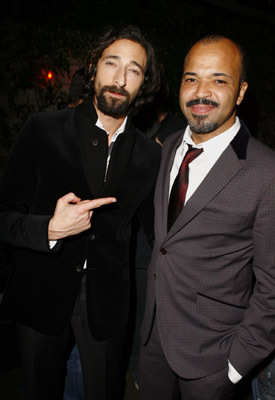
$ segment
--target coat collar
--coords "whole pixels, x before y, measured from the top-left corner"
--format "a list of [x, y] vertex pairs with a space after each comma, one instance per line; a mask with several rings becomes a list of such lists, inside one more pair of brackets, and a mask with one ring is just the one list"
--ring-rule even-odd
[[79, 140], [80, 150], [83, 168], [88, 185], [93, 197], [112, 195], [113, 197], [116, 193], [116, 189], [123, 176], [127, 170], [127, 166], [131, 159], [132, 151], [136, 136], [135, 128], [131, 122], [131, 118], [128, 118], [126, 126], [125, 132], [119, 135], [114, 145], [108, 171], [106, 184], [104, 181], [108, 149], [107, 134], [95, 125], [98, 117], [91, 99], [87, 99], [81, 104], [74, 109], [73, 120], [74, 128]]
[[182, 132], [170, 145], [170, 149], [168, 152], [166, 173], [165, 171], [164, 190], [165, 194], [162, 198], [163, 210], [163, 216], [164, 216], [162, 224], [165, 234], [165, 241], [172, 237], [203, 209], [232, 179], [243, 167], [243, 162], [246, 158], [247, 148], [250, 135], [245, 125], [242, 123], [241, 128], [230, 144], [217, 161], [195, 192], [188, 201], [182, 211], [175, 223], [166, 236], [167, 228], [168, 194], [169, 180], [170, 171], [175, 155], [175, 149], [182, 139]]

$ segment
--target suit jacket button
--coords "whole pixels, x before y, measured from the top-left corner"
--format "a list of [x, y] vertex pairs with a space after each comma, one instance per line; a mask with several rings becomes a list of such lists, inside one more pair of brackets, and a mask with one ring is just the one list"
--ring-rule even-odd
[[75, 268], [76, 272], [81, 272], [83, 270], [83, 266], [81, 265], [77, 265]]
[[167, 250], [165, 248], [161, 248], [160, 251], [162, 255], [166, 255], [167, 254]]
[[98, 143], [99, 145], [98, 139], [93, 139], [92, 142], [93, 147], [94, 146], [98, 146]]
[[96, 234], [93, 233], [89, 235], [89, 239], [92, 241], [96, 238]]
[[156, 281], [156, 273], [155, 274], [154, 272], [153, 277]]

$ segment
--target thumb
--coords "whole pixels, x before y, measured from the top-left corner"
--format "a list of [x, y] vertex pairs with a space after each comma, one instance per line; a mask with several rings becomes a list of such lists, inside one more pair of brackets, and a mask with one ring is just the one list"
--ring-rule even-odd
[[82, 200], [77, 196], [73, 193], [71, 192], [63, 196], [59, 199], [60, 202], [64, 204], [75, 203], [77, 203]]

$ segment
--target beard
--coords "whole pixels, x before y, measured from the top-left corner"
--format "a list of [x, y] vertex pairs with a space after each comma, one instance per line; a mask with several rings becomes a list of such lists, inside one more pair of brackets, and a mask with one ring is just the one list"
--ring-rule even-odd
[[[102, 86], [99, 91], [99, 93], [95, 95], [97, 102], [97, 106], [100, 111], [106, 115], [116, 118], [119, 118], [127, 115], [131, 102], [130, 98], [130, 94], [123, 88], [118, 88], [115, 86]], [[107, 97], [106, 93], [108, 91], [125, 96], [125, 98], [123, 99], [111, 97]]]
[[[208, 118], [208, 115], [204, 115], [192, 114], [194, 121], [187, 120], [191, 130], [196, 133], [201, 134], [206, 134], [212, 132], [218, 128], [221, 124], [222, 123], [214, 122], [208, 122], [204, 121]], [[192, 100], [186, 103], [186, 107], [190, 107], [198, 104], [211, 105], [215, 107], [217, 107], [220, 105], [216, 102], [211, 100], [205, 99], [195, 99], [197, 100]], [[235, 110], [235, 108], [233, 108], [231, 112], [227, 116], [223, 122], [223, 123], [228, 119], [231, 117]]]
[[196, 133], [201, 134], [206, 133], [204, 134], [209, 133], [215, 130], [219, 127], [219, 124], [215, 122], [207, 122], [203, 121], [208, 117], [206, 116], [204, 116], [193, 114], [192, 115], [195, 120], [195, 121], [191, 122], [193, 121], [187, 120], [191, 130]]

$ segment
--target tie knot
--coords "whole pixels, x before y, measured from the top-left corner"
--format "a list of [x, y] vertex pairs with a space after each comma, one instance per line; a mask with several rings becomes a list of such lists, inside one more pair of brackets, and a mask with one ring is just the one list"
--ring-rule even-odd
[[195, 148], [190, 145], [188, 145], [188, 150], [185, 155], [184, 159], [184, 163], [187, 164], [189, 164], [191, 162], [200, 155], [203, 151], [203, 149], [201, 148]]

